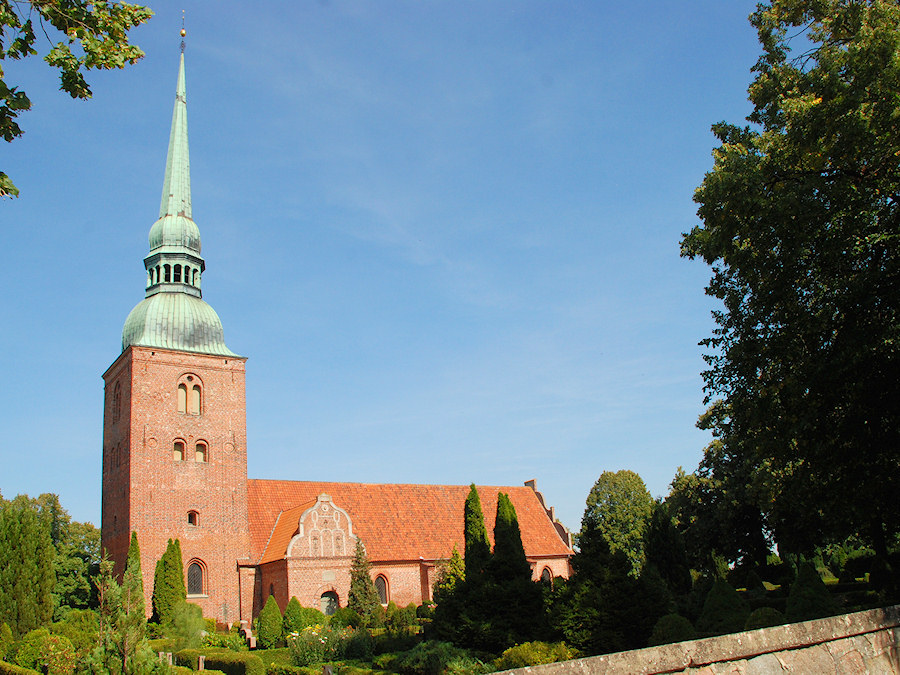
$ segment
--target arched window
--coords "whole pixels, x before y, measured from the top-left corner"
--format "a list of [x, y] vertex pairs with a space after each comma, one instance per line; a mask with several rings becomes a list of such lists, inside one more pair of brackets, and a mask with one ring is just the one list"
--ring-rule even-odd
[[196, 443], [195, 450], [195, 462], [206, 463], [208, 460], [208, 447], [206, 443], [201, 441]]
[[164, 266], [163, 264], [164, 277], [164, 281], [168, 283], [169, 282], [171, 281], [171, 268], [169, 264], [165, 264]]
[[188, 512], [187, 516], [188, 524], [193, 526], [197, 526], [199, 521], [199, 515], [197, 511], [192, 510]]
[[187, 388], [185, 384], [179, 384], [177, 390], [177, 409], [179, 413], [186, 413], [187, 407]]
[[188, 566], [187, 573], [187, 595], [205, 595], [206, 593], [204, 585], [205, 575], [204, 567], [201, 561], [197, 560], [193, 560]]
[[178, 461], [184, 461], [184, 451], [185, 449], [184, 442], [179, 440], [174, 442], [173, 451], [173, 460]]
[[176, 283], [180, 283], [182, 278], [182, 267], [179, 263], [174, 266], [174, 276], [173, 281]]
[[160, 273], [161, 275], [161, 269], [159, 265], [157, 265], [155, 269], [155, 276], [156, 282], [157, 284], [161, 282], [161, 278]]
[[201, 388], [198, 384], [194, 384], [191, 390], [190, 409], [190, 414], [195, 415], [199, 415], [201, 412]]
[[378, 575], [375, 580], [375, 585], [379, 598], [380, 603], [384, 605], [388, 605], [388, 587], [386, 578], [382, 575]]
[[553, 578], [550, 570], [548, 567], [544, 567], [541, 573], [540, 580], [545, 583], [551, 583]]
[[191, 268], [185, 264], [184, 269], [184, 283], [189, 284], [191, 283]]
[[320, 602], [320, 611], [327, 616], [333, 615], [339, 607], [339, 600], [337, 594], [333, 591], [327, 591], [321, 595]]
[[197, 286], [199, 285], [199, 270], [194, 268], [193, 272], [192, 285]]

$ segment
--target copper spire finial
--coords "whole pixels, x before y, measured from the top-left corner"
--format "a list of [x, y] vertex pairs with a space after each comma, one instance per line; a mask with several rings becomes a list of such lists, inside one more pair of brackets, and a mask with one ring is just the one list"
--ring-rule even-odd
[[182, 10], [182, 27], [180, 33], [182, 39], [181, 42], [181, 52], [183, 55], [185, 48], [185, 43], [184, 39], [186, 35], [186, 31], [184, 26], [185, 24], [185, 10]]

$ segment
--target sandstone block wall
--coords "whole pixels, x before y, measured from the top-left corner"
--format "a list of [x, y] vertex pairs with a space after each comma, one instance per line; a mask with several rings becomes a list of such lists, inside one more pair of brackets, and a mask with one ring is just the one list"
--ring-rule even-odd
[[829, 618], [710, 638], [508, 671], [525, 675], [652, 675], [662, 673], [687, 673], [693, 675], [764, 675], [786, 673], [806, 673], [818, 675], [900, 674], [900, 605]]

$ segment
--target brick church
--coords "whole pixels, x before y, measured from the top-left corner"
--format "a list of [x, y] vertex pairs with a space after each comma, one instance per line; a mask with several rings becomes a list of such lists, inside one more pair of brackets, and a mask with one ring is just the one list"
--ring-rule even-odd
[[[184, 61], [182, 52], [159, 217], [150, 229], [145, 298], [129, 313], [123, 328], [122, 352], [103, 375], [105, 386], [102, 479], [102, 545], [122, 572], [132, 530], [138, 534], [148, 612], [155, 566], [170, 538], [180, 539], [189, 601], [200, 605], [205, 615], [227, 623], [254, 617], [271, 594], [283, 610], [291, 597], [329, 613], [347, 603], [351, 563], [357, 539], [364, 543], [381, 601], [403, 605], [430, 601], [439, 562], [449, 557], [454, 546], [463, 550], [463, 505], [469, 486], [380, 484], [248, 479], [245, 394], [245, 358], [227, 348], [219, 315], [202, 299], [201, 282], [205, 267], [198, 228], [192, 218]], [[570, 537], [531, 480], [522, 487], [478, 487], [488, 530], [492, 532], [498, 491], [508, 492], [517, 512], [524, 546], [534, 579], [569, 576]]]

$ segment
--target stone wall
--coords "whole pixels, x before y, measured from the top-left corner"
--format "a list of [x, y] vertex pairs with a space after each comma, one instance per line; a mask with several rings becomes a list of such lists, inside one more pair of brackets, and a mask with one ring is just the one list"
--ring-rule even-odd
[[681, 673], [701, 675], [764, 675], [783, 673], [837, 674], [850, 675], [900, 673], [900, 605], [800, 623], [661, 646], [509, 671], [526, 675], [590, 675]]

